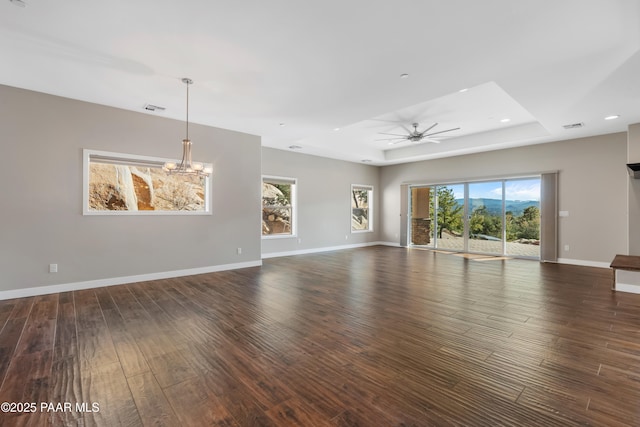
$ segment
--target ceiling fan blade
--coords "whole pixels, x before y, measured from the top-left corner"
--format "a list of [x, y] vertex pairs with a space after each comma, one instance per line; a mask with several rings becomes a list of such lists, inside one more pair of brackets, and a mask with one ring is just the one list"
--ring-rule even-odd
[[387, 133], [380, 132], [377, 134], [384, 135], [388, 135], [400, 137], [406, 138], [406, 135], [397, 134]]
[[437, 121], [436, 123], [435, 123], [423, 131], [421, 132], [420, 133], [426, 136], [426, 133], [430, 131], [432, 129], [438, 125]]
[[458, 130], [461, 128], [457, 127], [459, 128], [454, 128], [441, 131], [435, 132], [428, 134], [427, 134], [423, 136], [428, 137], [434, 135], [441, 134], [447, 132], [456, 131], [454, 130]]
[[408, 127], [403, 124], [397, 124], [408, 134], [410, 134], [412, 132]]
[[396, 137], [394, 138], [390, 138], [376, 139], [373, 141], [384, 141], [401, 140], [405, 140], [408, 138], [404, 137]]

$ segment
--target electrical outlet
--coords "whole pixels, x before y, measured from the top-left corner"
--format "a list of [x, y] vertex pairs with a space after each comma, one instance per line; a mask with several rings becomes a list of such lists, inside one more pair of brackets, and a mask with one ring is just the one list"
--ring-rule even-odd
[[568, 245], [564, 245], [564, 251], [570, 251], [570, 245], [566, 244]]
[[345, 235], [345, 240], [348, 240], [349, 236], [347, 235]]
[[238, 247], [237, 249], [237, 253], [238, 255], [242, 254], [242, 248]]
[[302, 241], [302, 239], [300, 238], [298, 238], [298, 243], [299, 245]]
[[49, 264], [49, 272], [52, 273], [57, 273], [58, 271], [58, 264]]

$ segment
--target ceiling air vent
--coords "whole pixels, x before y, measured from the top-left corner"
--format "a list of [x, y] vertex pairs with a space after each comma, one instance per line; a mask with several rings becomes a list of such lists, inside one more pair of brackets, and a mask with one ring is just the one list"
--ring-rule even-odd
[[563, 126], [564, 129], [574, 129], [584, 127], [584, 123], [580, 122], [578, 123], [576, 123], [564, 125]]
[[166, 108], [164, 107], [158, 106], [151, 104], [145, 104], [144, 107], [145, 110], [155, 112], [162, 112], [166, 110]]

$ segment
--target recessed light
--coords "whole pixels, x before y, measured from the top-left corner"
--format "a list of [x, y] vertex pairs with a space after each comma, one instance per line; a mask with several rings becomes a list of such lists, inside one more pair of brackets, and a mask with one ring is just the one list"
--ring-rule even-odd
[[511, 119], [507, 118], [504, 118], [500, 120], [500, 122], [505, 123], [510, 122]]
[[468, 90], [468, 88], [462, 88], [464, 89], [460, 89], [459, 92], [462, 93], [467, 92]]
[[26, 6], [26, 3], [24, 1], [20, 0], [9, 0], [10, 2], [16, 6], [23, 8], [27, 7]]
[[332, 130], [336, 131], [340, 131], [340, 129], [341, 128], [337, 127]]
[[605, 116], [604, 120], [612, 120], [616, 119], [620, 117], [619, 115], [611, 115], [606, 117]]
[[366, 163], [370, 163], [373, 161], [370, 159], [364, 159], [362, 160], [361, 161], [361, 162]]
[[284, 127], [285, 125], [285, 123], [280, 123], [279, 125], [280, 127]]
[[404, 73], [400, 75], [400, 78], [403, 79], [407, 79], [409, 76], [409, 74], [405, 73]]
[[292, 150], [298, 150], [303, 148], [302, 146], [296, 145], [290, 145], [288, 148]]

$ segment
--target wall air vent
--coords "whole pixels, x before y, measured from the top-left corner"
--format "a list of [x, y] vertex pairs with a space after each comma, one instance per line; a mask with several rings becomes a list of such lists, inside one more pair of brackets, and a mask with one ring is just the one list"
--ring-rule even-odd
[[563, 126], [564, 129], [573, 129], [580, 128], [584, 127], [584, 123], [580, 122], [578, 123], [576, 123], [564, 125]]
[[145, 110], [155, 112], [162, 112], [166, 110], [166, 108], [164, 107], [158, 106], [151, 104], [145, 104], [144, 107]]

